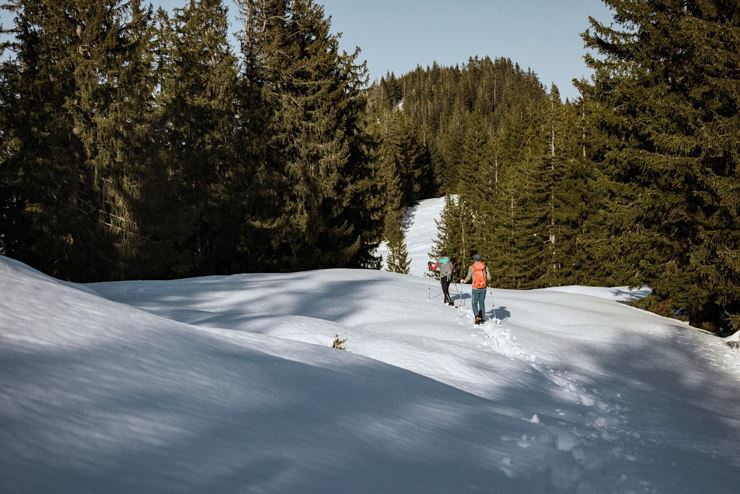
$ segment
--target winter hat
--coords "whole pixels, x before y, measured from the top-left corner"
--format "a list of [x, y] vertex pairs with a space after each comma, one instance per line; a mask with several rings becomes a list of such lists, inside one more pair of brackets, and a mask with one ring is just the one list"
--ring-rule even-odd
[[480, 261], [481, 259], [481, 258], [480, 254], [476, 253], [475, 255], [474, 253], [473, 259], [476, 261]]

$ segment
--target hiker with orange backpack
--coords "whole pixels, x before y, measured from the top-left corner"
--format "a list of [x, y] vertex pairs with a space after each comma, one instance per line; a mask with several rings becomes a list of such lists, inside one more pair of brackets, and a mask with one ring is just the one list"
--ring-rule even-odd
[[460, 282], [467, 283], [472, 280], [472, 287], [471, 291], [472, 299], [472, 308], [475, 319], [475, 325], [485, 321], [485, 301], [488, 283], [490, 282], [491, 278], [487, 265], [483, 261], [480, 254], [476, 253], [473, 257], [474, 263], [469, 267], [467, 277]]

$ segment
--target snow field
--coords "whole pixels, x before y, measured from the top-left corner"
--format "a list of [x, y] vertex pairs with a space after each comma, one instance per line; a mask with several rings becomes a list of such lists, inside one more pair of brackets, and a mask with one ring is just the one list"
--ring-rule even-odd
[[[11, 259], [0, 258], [0, 487], [1, 492], [64, 492], [431, 493], [470, 492], [536, 493], [734, 493], [740, 480], [739, 355], [721, 340], [672, 321], [616, 302], [632, 295], [624, 288], [567, 287], [535, 291], [491, 290], [486, 301], [489, 320], [494, 313], [502, 322], [471, 323], [469, 285], [451, 292], [459, 307], [442, 305], [438, 281], [383, 272], [341, 269], [284, 274], [250, 274], [167, 281], [140, 281], [78, 285], [55, 281]], [[424, 201], [416, 211], [416, 221], [429, 221], [434, 208]], [[347, 339], [345, 352], [329, 348], [336, 334]]]

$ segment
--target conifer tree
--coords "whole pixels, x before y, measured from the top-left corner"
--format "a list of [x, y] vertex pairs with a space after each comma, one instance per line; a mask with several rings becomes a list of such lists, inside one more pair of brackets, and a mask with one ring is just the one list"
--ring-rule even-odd
[[141, 277], [139, 252], [152, 247], [141, 230], [141, 188], [147, 164], [151, 162], [151, 123], [154, 83], [151, 54], [152, 46], [151, 8], [144, 10], [138, 0], [127, 2], [110, 0], [105, 2], [91, 1], [76, 3], [76, 8], [67, 12], [67, 19], [74, 23], [75, 41], [71, 59], [74, 69], [72, 76], [75, 86], [74, 98], [68, 102], [67, 108], [73, 120], [73, 130], [84, 146], [85, 163], [93, 172], [94, 206], [97, 210], [105, 238], [111, 239], [114, 248], [106, 262], [107, 278], [119, 279], [129, 276]]
[[373, 169], [366, 152], [362, 121], [365, 102], [362, 89], [365, 79], [365, 67], [354, 62], [358, 54], [339, 53], [337, 36], [331, 34], [322, 7], [309, 0], [282, 1], [256, 0], [242, 4], [247, 20], [246, 39], [247, 79], [257, 88], [269, 112], [267, 116], [266, 140], [282, 151], [270, 160], [268, 169], [287, 178], [287, 193], [282, 196], [282, 209], [275, 221], [282, 226], [280, 242], [274, 246], [277, 252], [277, 269], [302, 269], [335, 266], [364, 265], [372, 259], [372, 239], [378, 237], [382, 228], [379, 212], [370, 210], [374, 187], [370, 173]]
[[440, 220], [436, 222], [437, 228], [437, 236], [433, 242], [430, 256], [435, 257], [448, 256], [452, 261], [454, 266], [460, 268], [465, 265], [475, 251], [479, 250], [476, 246], [475, 239], [471, 238], [470, 231], [470, 225], [472, 225], [472, 209], [464, 202], [464, 198], [458, 195], [446, 195]]
[[[160, 85], [157, 104], [159, 108], [158, 126], [161, 132], [163, 168], [159, 172], [164, 193], [161, 198], [164, 222], [153, 226], [155, 236], [161, 240], [160, 253], [171, 267], [173, 275], [208, 273], [228, 270], [223, 267], [224, 253], [233, 251], [237, 233], [222, 224], [229, 212], [221, 210], [226, 199], [226, 178], [232, 175], [235, 151], [233, 147], [236, 123], [234, 105], [237, 76], [237, 64], [227, 40], [227, 11], [220, 0], [191, 0], [184, 8], [176, 9], [172, 19], [160, 10], [160, 41], [162, 52], [158, 65]], [[223, 247], [223, 241], [232, 247]]]
[[284, 192], [290, 189], [285, 166], [288, 151], [281, 143], [280, 123], [278, 119], [279, 100], [275, 86], [280, 79], [280, 67], [274, 55], [282, 55], [281, 43], [285, 36], [284, 29], [289, 10], [287, 1], [242, 0], [237, 2], [244, 28], [239, 34], [243, 64], [243, 70], [239, 79], [239, 92], [237, 99], [241, 124], [242, 148], [251, 156], [253, 173], [242, 174], [242, 188], [244, 195], [244, 219], [239, 250], [248, 256], [252, 263], [261, 266], [266, 270], [278, 269], [285, 254], [284, 236], [290, 220], [284, 213]]
[[740, 17], [737, 1], [678, 2], [669, 0], [630, 2], [610, 0], [606, 2], [615, 12], [616, 25], [607, 27], [591, 19], [592, 28], [584, 34], [586, 45], [599, 53], [586, 59], [595, 72], [592, 85], [584, 82], [579, 85], [586, 99], [592, 102], [593, 121], [606, 137], [601, 148], [592, 151], [609, 177], [614, 194], [609, 206], [614, 248], [622, 252], [622, 269], [633, 285], [648, 284], [653, 288], [653, 297], [675, 308], [688, 308], [690, 323], [718, 331], [727, 331], [740, 312], [740, 235], [738, 227], [740, 179], [738, 175], [739, 138], [737, 128], [740, 93], [738, 82], [738, 36]]
[[[384, 140], [383, 138], [379, 146], [378, 158], [379, 162], [379, 177], [382, 182], [385, 200], [384, 214], [385, 218], [391, 217], [397, 222], [401, 218], [403, 211], [408, 204], [404, 196], [404, 192], [401, 186], [402, 176], [398, 169], [403, 158], [400, 139], [401, 136], [391, 131]], [[385, 231], [386, 239], [391, 232]], [[391, 221], [391, 225], [396, 224]], [[386, 221], [385, 226], [389, 225]], [[395, 230], [395, 226], [391, 229]]]
[[401, 223], [390, 216], [386, 220], [386, 232], [387, 238], [388, 254], [386, 262], [386, 270], [392, 272], [405, 274], [409, 274], [410, 266], [410, 261], [408, 257], [408, 253]]
[[4, 246], [7, 254], [60, 278], [82, 281], [106, 278], [113, 253], [111, 238], [103, 231], [96, 185], [98, 181], [94, 169], [87, 164], [85, 147], [80, 138], [81, 130], [71, 111], [84, 94], [73, 73], [82, 68], [78, 56], [86, 48], [81, 44], [75, 19], [86, 7], [67, 9], [64, 4], [45, 0], [19, 0], [3, 6], [14, 16], [15, 24], [10, 31], [9, 58], [3, 61], [2, 70], [4, 108], [7, 112], [3, 120], [2, 187], [11, 194], [2, 218], [9, 228], [4, 231]]

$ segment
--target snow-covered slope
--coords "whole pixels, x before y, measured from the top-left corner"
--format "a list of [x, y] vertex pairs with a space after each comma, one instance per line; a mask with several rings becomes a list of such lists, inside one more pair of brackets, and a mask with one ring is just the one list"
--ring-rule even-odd
[[[431, 259], [429, 253], [437, 234], [436, 221], [440, 220], [444, 202], [444, 197], [422, 200], [414, 206], [407, 209], [405, 221], [407, 225], [404, 234], [410, 263], [409, 268], [409, 275], [423, 277], [427, 271], [427, 262]], [[387, 255], [387, 245], [382, 243], [378, 250], [383, 260], [384, 266]]]
[[[287, 274], [253, 274], [166, 281], [106, 283], [81, 286], [55, 281], [9, 258], [0, 261], [0, 493], [24, 492], [393, 493], [501, 492], [506, 493], [735, 493], [740, 480], [739, 353], [720, 340], [679, 323], [617, 303], [621, 290], [577, 288], [525, 291], [491, 290], [501, 325], [473, 326], [468, 313], [469, 294], [454, 292], [459, 309], [442, 305], [438, 285], [422, 278], [375, 271], [337, 269]], [[347, 353], [329, 348], [335, 334], [346, 340]]]

